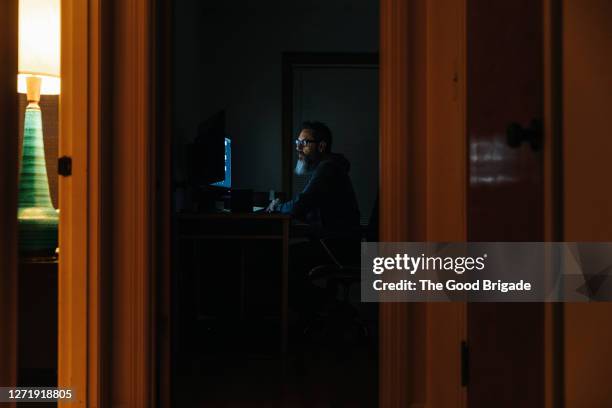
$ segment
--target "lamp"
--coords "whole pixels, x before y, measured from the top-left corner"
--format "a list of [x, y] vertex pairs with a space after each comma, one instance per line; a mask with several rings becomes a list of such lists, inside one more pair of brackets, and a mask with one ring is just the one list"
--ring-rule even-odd
[[45, 256], [54, 254], [57, 246], [57, 236], [59, 216], [52, 204], [49, 190], [44, 151], [42, 115], [39, 103], [41, 94], [57, 95], [60, 91], [60, 0], [19, 0], [19, 59], [18, 92], [27, 94], [28, 104], [25, 111], [22, 157], [20, 167], [18, 214], [19, 228], [19, 249], [22, 254]]

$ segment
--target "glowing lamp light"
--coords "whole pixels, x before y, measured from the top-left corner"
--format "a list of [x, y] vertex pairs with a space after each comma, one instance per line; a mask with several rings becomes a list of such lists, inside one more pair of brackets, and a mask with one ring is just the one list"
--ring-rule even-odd
[[27, 93], [26, 78], [30, 76], [40, 77], [42, 81], [40, 93], [44, 95], [58, 95], [60, 91], [60, 0], [20, 0], [19, 5], [19, 60], [18, 93]]

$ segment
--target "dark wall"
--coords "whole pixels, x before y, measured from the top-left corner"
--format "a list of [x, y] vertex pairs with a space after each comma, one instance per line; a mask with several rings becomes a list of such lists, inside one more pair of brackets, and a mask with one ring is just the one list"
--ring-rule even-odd
[[[177, 146], [195, 137], [198, 123], [221, 109], [227, 109], [227, 129], [233, 141], [232, 181], [234, 186], [259, 190], [281, 190], [281, 52], [378, 52], [378, 0], [324, 0], [271, 2], [245, 0], [214, 2], [195, 0], [175, 2], [174, 21], [174, 139]], [[181, 160], [178, 156], [174, 168], [177, 180], [183, 177]]]

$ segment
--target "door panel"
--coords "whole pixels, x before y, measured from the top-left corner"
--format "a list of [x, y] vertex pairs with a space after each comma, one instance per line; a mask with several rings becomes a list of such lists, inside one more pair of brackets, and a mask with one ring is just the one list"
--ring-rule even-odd
[[[535, 151], [527, 141], [516, 147], [508, 146], [507, 129], [512, 122], [526, 130], [542, 119], [543, 104], [542, 55], [542, 0], [468, 0], [467, 5], [467, 120], [469, 147], [468, 235], [469, 241], [543, 241], [543, 166], [541, 150]], [[470, 352], [468, 403], [469, 408], [492, 407], [542, 407], [544, 399], [544, 371], [543, 342], [544, 309], [542, 304], [468, 304], [468, 340]]]

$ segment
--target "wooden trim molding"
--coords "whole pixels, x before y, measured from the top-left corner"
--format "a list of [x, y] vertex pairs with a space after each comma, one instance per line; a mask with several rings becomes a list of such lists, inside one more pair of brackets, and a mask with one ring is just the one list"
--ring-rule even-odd
[[171, 168], [172, 156], [172, 81], [173, 6], [171, 0], [158, 0], [158, 5], [156, 23], [157, 27], [154, 31], [158, 33], [155, 39], [157, 45], [153, 47], [156, 51], [155, 60], [157, 69], [154, 89], [156, 105], [157, 130], [156, 139], [157, 152], [155, 156], [157, 161], [155, 178], [159, 181], [159, 187], [156, 214], [158, 214], [156, 226], [156, 259], [157, 269], [155, 274], [157, 277], [154, 304], [157, 305], [156, 314], [157, 325], [156, 330], [157, 336], [158, 364], [156, 369], [159, 393], [158, 398], [158, 405], [162, 408], [171, 408], [173, 379], [173, 367], [171, 354], [172, 346], [172, 311], [172, 270], [171, 266], [172, 228], [171, 222], [172, 216], [172, 172]]
[[[468, 150], [466, 116], [466, 0], [444, 0], [437, 2], [427, 2], [426, 21], [426, 30], [427, 138], [427, 237], [427, 241], [442, 242], [459, 242], [467, 240], [467, 202], [468, 178], [467, 174]], [[427, 304], [427, 406], [431, 408], [444, 407], [465, 407], [467, 403], [467, 389], [461, 385], [461, 342], [467, 340], [467, 308], [465, 302]]]
[[[2, 195], [0, 202], [0, 365], [0, 386], [13, 386], [17, 383], [17, 229], [18, 159], [19, 155], [18, 138], [18, 95], [16, 89], [16, 82], [18, 50], [18, 0], [5, 0], [0, 3], [0, 54], [2, 58], [0, 65], [0, 138], [2, 146], [0, 150], [0, 191]], [[15, 404], [6, 404], [11, 408]]]
[[[380, 241], [400, 242], [407, 241], [464, 241], [466, 236], [467, 147], [465, 119], [465, 0], [447, 0], [440, 2], [428, 2], [424, 0], [381, 0], [380, 65], [380, 210]], [[466, 391], [461, 385], [460, 370], [460, 348], [466, 332], [465, 304], [383, 303], [380, 307], [380, 382], [379, 401], [381, 407], [465, 407]]]
[[[563, 157], [563, 83], [562, 0], [543, 0], [543, 46], [544, 58], [543, 62], [544, 94], [544, 233], [545, 241], [564, 242]], [[544, 340], [545, 360], [545, 390], [544, 395], [546, 408], [560, 407], [564, 406], [564, 315], [565, 307], [563, 303], [547, 303], [544, 308], [545, 318]]]
[[[425, 102], [423, 88], [419, 89], [419, 65], [425, 60], [416, 58], [418, 44], [425, 39], [418, 36], [424, 31], [424, 21], [416, 17], [423, 2], [406, 0], [381, 0], [380, 7], [380, 121], [380, 241], [395, 242], [424, 240], [425, 209], [419, 197], [425, 197], [425, 179], [421, 176], [425, 174], [423, 149], [426, 142], [421, 120], [415, 112], [419, 107], [418, 101]], [[379, 384], [379, 405], [383, 408], [404, 407], [425, 402], [425, 380], [426, 370], [424, 354], [425, 322], [425, 306], [421, 304], [382, 303], [380, 307]]]
[[60, 98], [60, 128], [59, 155], [72, 157], [72, 175], [58, 179], [59, 188], [60, 226], [59, 230], [58, 319], [58, 386], [74, 389], [75, 400], [68, 404], [59, 402], [58, 406], [82, 407], [95, 406], [89, 398], [91, 391], [95, 396], [96, 387], [91, 387], [91, 381], [98, 378], [94, 369], [98, 360], [95, 346], [99, 343], [90, 336], [95, 335], [97, 299], [89, 294], [91, 285], [95, 285], [95, 271], [89, 263], [92, 259], [90, 245], [94, 236], [90, 222], [91, 218], [88, 174], [90, 158], [90, 130], [95, 131], [90, 112], [97, 109], [96, 101], [92, 99], [95, 83], [88, 69], [90, 52], [88, 39], [90, 35], [89, 14], [94, 1], [62, 0], [62, 50], [61, 57], [62, 91]]
[[87, 342], [88, 352], [87, 407], [103, 407], [108, 406], [110, 354], [110, 309], [112, 293], [110, 289], [111, 276], [107, 272], [111, 266], [109, 251], [111, 238], [108, 226], [110, 222], [110, 207], [107, 203], [111, 195], [109, 169], [109, 148], [105, 140], [110, 128], [107, 119], [111, 97], [109, 89], [104, 84], [112, 82], [108, 53], [109, 35], [111, 16], [109, 3], [99, 0], [89, 0], [88, 17], [88, 60], [88, 160], [88, 257], [87, 261], [88, 279], [87, 290], [88, 318], [88, 335]]
[[156, 407], [155, 388], [154, 315], [153, 311], [154, 287], [153, 267], [155, 188], [155, 145], [153, 121], [154, 106], [152, 45], [154, 36], [153, 23], [155, 2], [147, 0], [120, 1], [112, 1], [112, 38], [110, 46], [110, 63], [112, 67], [112, 80], [108, 85], [113, 96], [108, 118], [112, 126], [105, 142], [110, 146], [111, 158], [108, 171], [111, 175], [111, 194], [110, 199], [112, 245], [110, 251], [112, 282], [110, 396], [110, 405], [138, 408]]

